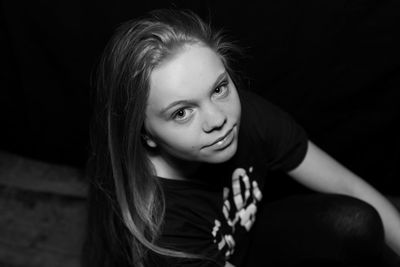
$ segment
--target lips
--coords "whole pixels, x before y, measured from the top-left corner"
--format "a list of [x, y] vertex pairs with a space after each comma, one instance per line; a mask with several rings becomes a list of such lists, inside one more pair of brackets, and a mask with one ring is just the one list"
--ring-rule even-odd
[[222, 145], [225, 141], [226, 142], [227, 137], [231, 134], [234, 128], [234, 127], [232, 128], [225, 134], [219, 138], [215, 140], [215, 141], [205, 147], [207, 147]]

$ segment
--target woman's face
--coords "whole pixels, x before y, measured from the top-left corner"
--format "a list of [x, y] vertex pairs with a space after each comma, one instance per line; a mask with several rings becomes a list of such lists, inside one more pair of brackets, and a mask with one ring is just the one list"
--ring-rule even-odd
[[175, 56], [165, 61], [152, 72], [150, 79], [150, 91], [146, 111], [145, 127], [149, 139], [146, 144], [158, 148], [162, 155], [187, 161], [197, 162], [220, 163], [228, 160], [236, 153], [241, 110], [238, 93], [221, 60], [217, 54], [208, 47], [198, 44], [184, 46]]

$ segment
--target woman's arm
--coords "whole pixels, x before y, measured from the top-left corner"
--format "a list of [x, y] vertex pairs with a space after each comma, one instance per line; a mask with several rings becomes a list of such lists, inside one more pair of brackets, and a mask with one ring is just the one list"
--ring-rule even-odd
[[304, 160], [297, 168], [289, 172], [290, 176], [300, 183], [316, 191], [328, 193], [337, 193], [351, 196], [367, 202], [376, 208], [382, 219], [384, 227], [386, 243], [400, 256], [400, 214], [390, 202], [379, 192], [366, 182], [339, 163], [334, 159], [311, 142], [308, 142], [308, 150]]

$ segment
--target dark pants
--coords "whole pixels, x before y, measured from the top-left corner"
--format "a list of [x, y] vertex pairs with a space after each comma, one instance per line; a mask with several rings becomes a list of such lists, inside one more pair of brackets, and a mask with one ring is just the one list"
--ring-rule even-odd
[[304, 196], [295, 196], [271, 203], [266, 203], [258, 209], [256, 222], [252, 229], [253, 238], [244, 266], [384, 266], [396, 266], [382, 260], [387, 254], [381, 218], [375, 209], [365, 202], [347, 196], [330, 194], [317, 194]]

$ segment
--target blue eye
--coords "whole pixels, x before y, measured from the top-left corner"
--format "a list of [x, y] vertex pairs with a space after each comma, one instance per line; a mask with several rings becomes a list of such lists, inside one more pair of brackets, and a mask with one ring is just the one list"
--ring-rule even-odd
[[176, 121], [181, 122], [185, 121], [189, 118], [193, 111], [192, 109], [188, 108], [180, 108], [172, 114], [172, 119]]
[[215, 88], [213, 93], [215, 94], [213, 95], [219, 96], [217, 97], [224, 96], [229, 92], [228, 84], [229, 85], [228, 81], [223, 81], [222, 83]]

